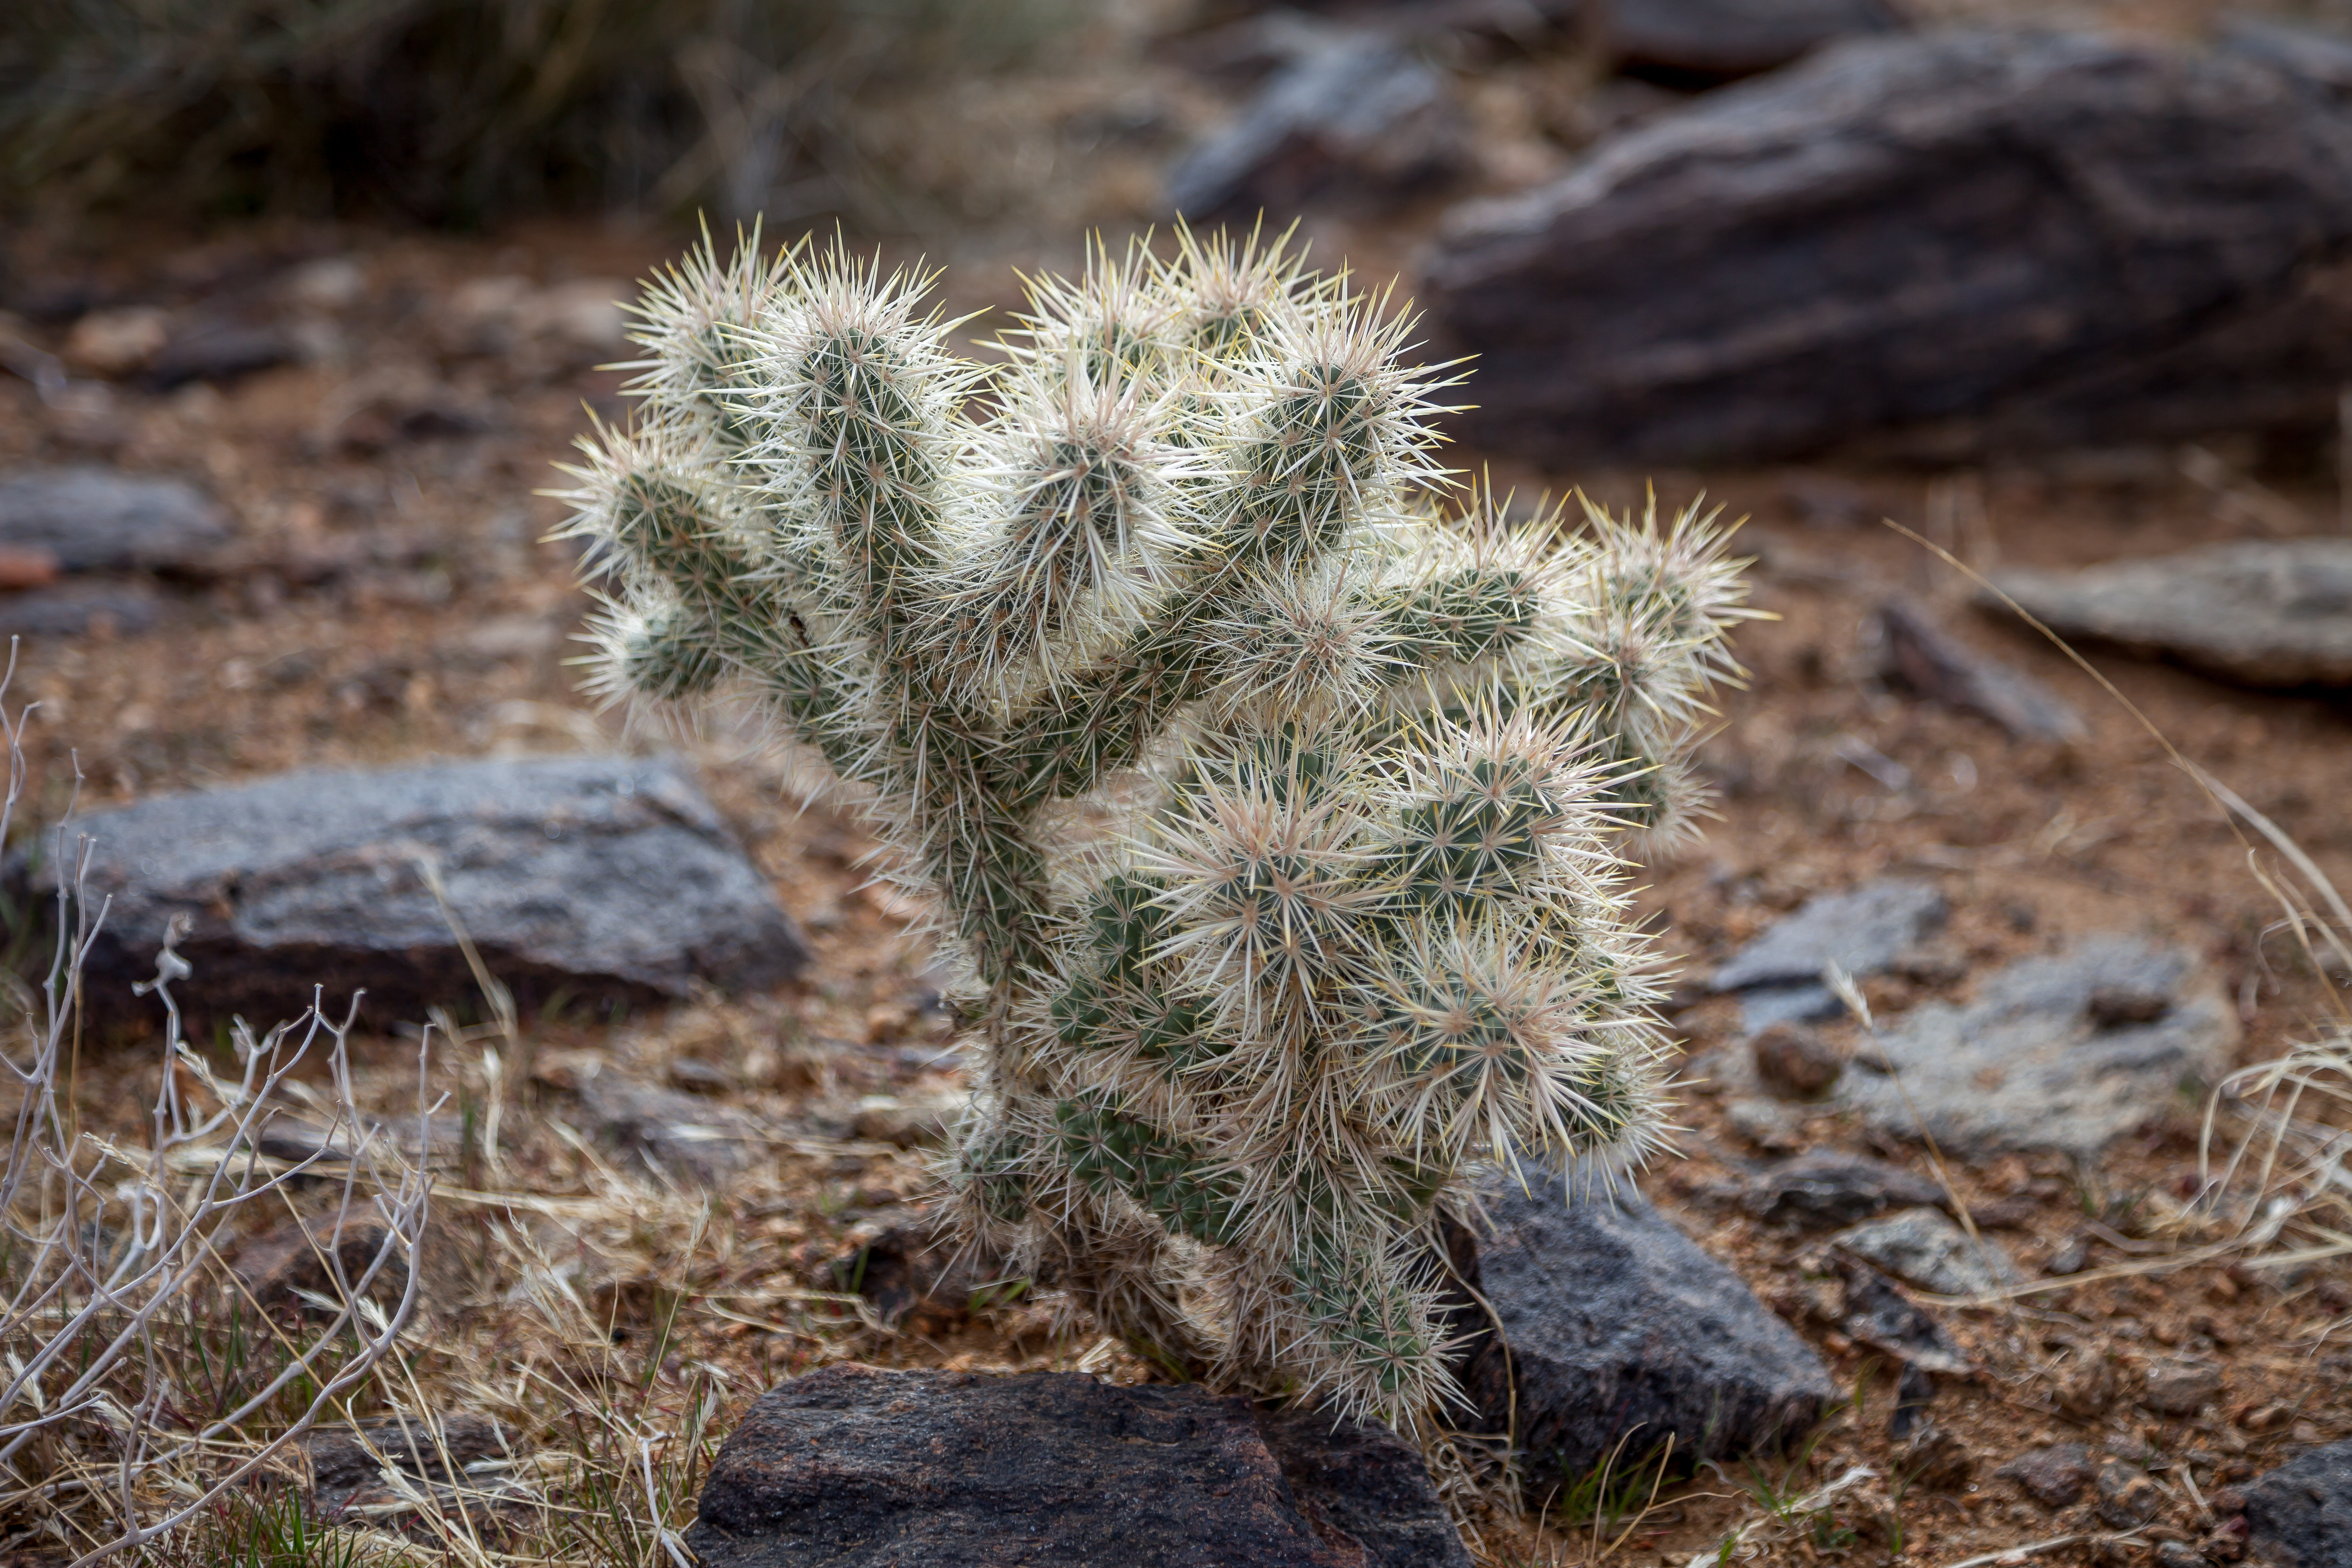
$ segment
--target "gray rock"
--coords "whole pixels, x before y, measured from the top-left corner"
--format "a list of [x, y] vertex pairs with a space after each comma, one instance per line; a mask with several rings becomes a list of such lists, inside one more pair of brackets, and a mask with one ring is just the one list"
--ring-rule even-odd
[[[157, 952], [175, 918], [188, 922], [178, 950], [194, 970], [173, 992], [193, 1016], [291, 1016], [322, 983], [332, 999], [365, 987], [370, 1016], [382, 1021], [437, 1003], [471, 1005], [476, 987], [447, 917], [418, 868], [429, 859], [488, 968], [527, 1005], [562, 990], [577, 1001], [682, 998], [699, 984], [747, 990], [782, 983], [806, 963], [807, 947], [769, 888], [679, 761], [591, 756], [446, 763], [383, 772], [293, 773], [215, 793], [163, 797], [79, 818], [71, 828], [95, 841], [87, 893], [113, 900], [85, 968], [85, 1002], [105, 1017], [156, 1016], [153, 1001], [133, 1001], [130, 985], [152, 974]], [[54, 892], [56, 864], [46, 858], [28, 877], [37, 897]]]
[[2227, 542], [2153, 560], [2125, 561], [2071, 572], [2015, 569], [1993, 574], [1995, 584], [2062, 635], [2100, 640], [2172, 658], [2221, 677], [2263, 686], [2352, 685], [2352, 538]]
[[1260, 210], [1278, 220], [1321, 202], [1382, 202], [1422, 191], [1464, 166], [1467, 158], [1466, 121], [1444, 77], [1412, 52], [1377, 34], [1341, 35], [1314, 48], [1276, 74], [1236, 122], [1188, 152], [1168, 175], [1169, 202], [1175, 212], [1192, 219]]
[[[1971, 1003], [1923, 1003], [1885, 1026], [1855, 1056], [1822, 1107], [1857, 1109], [1870, 1126], [1889, 1136], [1917, 1139], [1924, 1128], [1946, 1152], [1972, 1156], [2013, 1150], [2054, 1150], [2086, 1158], [2176, 1100], [2185, 1084], [2213, 1081], [2228, 1068], [2238, 1035], [2237, 1013], [2192, 954], [2108, 933], [2083, 938], [2060, 953], [2023, 959], [1983, 979]], [[1762, 1089], [1746, 1053], [1726, 1049], [1709, 1055], [1709, 1069], [1729, 1105], [1761, 1101]]]
[[[416, 1503], [415, 1491], [426, 1492], [444, 1509], [462, 1510], [501, 1484], [498, 1478], [467, 1472], [469, 1465], [516, 1458], [521, 1450], [517, 1436], [494, 1420], [476, 1414], [427, 1416], [396, 1415], [356, 1423], [316, 1426], [299, 1441], [312, 1473], [310, 1502], [316, 1511], [332, 1518], [356, 1506], [365, 1510], [359, 1519], [404, 1501]], [[387, 1468], [415, 1489], [406, 1497], [383, 1479]]]
[[1737, 1274], [1702, 1250], [1629, 1185], [1613, 1196], [1595, 1192], [1567, 1202], [1556, 1185], [1525, 1193], [1515, 1184], [1489, 1178], [1480, 1193], [1494, 1230], [1476, 1238], [1475, 1289], [1493, 1310], [1468, 1354], [1463, 1382], [1477, 1410], [1478, 1430], [1513, 1435], [1530, 1498], [1539, 1498], [1591, 1471], [1630, 1436], [1633, 1457], [1673, 1435], [1677, 1462], [1726, 1459], [1790, 1441], [1811, 1426], [1834, 1392], [1828, 1373], [1811, 1347], [1757, 1299]]
[[1605, 7], [1604, 37], [1622, 68], [1691, 85], [1728, 80], [1777, 68], [1829, 42], [1849, 37], [1895, 32], [1903, 27], [1902, 18], [1881, 0], [1612, 0]]
[[1962, 1006], [1935, 1001], [1915, 1008], [1879, 1036], [1874, 1059], [1889, 1070], [1849, 1072], [1840, 1089], [1876, 1128], [1897, 1136], [1916, 1137], [1923, 1122], [1947, 1153], [1972, 1155], [2013, 1149], [2053, 1149], [2088, 1156], [2178, 1100], [2184, 1084], [2214, 1082], [2228, 1068], [2239, 1031], [2236, 1012], [2193, 955], [2126, 936], [2085, 937], [2060, 954], [2022, 960], [1985, 979], [1975, 1000]]
[[2021, 1278], [2014, 1261], [1999, 1244], [1989, 1240], [1974, 1241], [1951, 1218], [1935, 1207], [1919, 1206], [1870, 1220], [1838, 1233], [1831, 1239], [1843, 1249], [1920, 1288], [1945, 1295], [1973, 1296], [1989, 1294]]
[[1879, 1161], [1833, 1151], [1821, 1151], [1780, 1163], [1756, 1176], [1742, 1202], [1750, 1215], [1767, 1223], [1817, 1228], [1854, 1224], [1891, 1208], [1937, 1205], [1946, 1200], [1936, 1183], [1907, 1170]]
[[143, 584], [84, 581], [0, 595], [0, 637], [20, 636], [34, 638], [82, 637], [102, 627], [116, 635], [132, 636], [152, 629], [165, 608], [163, 597]]
[[1821, 981], [1832, 963], [1858, 978], [1883, 972], [1921, 939], [1941, 926], [1949, 910], [1944, 896], [1933, 884], [1906, 879], [1883, 879], [1841, 893], [1817, 897], [1744, 946], [1717, 970], [1710, 982], [1717, 990], [1743, 992], [1743, 1026], [1751, 1035], [1780, 1023], [1829, 1019], [1843, 1013], [1843, 1005]]
[[2214, 42], [2219, 48], [2270, 67], [2303, 85], [2336, 95], [2352, 93], [2352, 37], [2339, 32], [2299, 25], [2270, 16], [2239, 16], [2224, 18], [2215, 32]]
[[2334, 330], [2352, 308], [2326, 279], [2352, 238], [2352, 119], [2247, 59], [2108, 36], [1943, 30], [1843, 43], [1601, 143], [1558, 181], [1528, 193], [1466, 205], [1450, 216], [1427, 268], [1433, 312], [1451, 349], [1478, 354], [1479, 408], [1462, 423], [1473, 442], [1551, 462], [1721, 462], [1791, 457], [1867, 437], [1926, 452], [2170, 439], [2221, 426], [2333, 429], [2336, 393], [2352, 364], [2352, 341]]
[[749, 1164], [765, 1142], [761, 1128], [742, 1113], [702, 1097], [646, 1084], [605, 1068], [581, 1075], [577, 1087], [581, 1105], [597, 1134], [626, 1154], [635, 1155], [659, 1174], [683, 1177], [705, 1186], [715, 1186]]
[[167, 569], [196, 565], [227, 542], [230, 533], [225, 510], [185, 481], [170, 478], [131, 475], [95, 466], [18, 468], [0, 474], [0, 548], [48, 552], [67, 572], [130, 568]]
[[2312, 1449], [2242, 1487], [2249, 1545], [2255, 1553], [2284, 1568], [2352, 1568], [2352, 1440]]
[[2038, 681], [1960, 643], [1913, 602], [1897, 597], [1882, 604], [1875, 615], [1884, 674], [1924, 697], [1990, 720], [2016, 739], [2066, 743], [2084, 740], [2089, 731], [2078, 713]]
[[687, 1543], [709, 1568], [863, 1568], [920, 1563], [929, 1568], [1073, 1568], [1112, 1562], [1139, 1568], [1188, 1568], [1209, 1563], [1311, 1568], [1468, 1568], [1469, 1561], [1414, 1453], [1384, 1431], [1352, 1426], [1323, 1438], [1332, 1422], [1260, 1421], [1245, 1400], [1213, 1398], [1198, 1386], [1109, 1386], [1080, 1373], [971, 1374], [834, 1365], [761, 1394], [715, 1459]]
[[2209, 1363], [2169, 1361], [2151, 1363], [2146, 1370], [2141, 1403], [2159, 1414], [2179, 1416], [2192, 1415], [2220, 1395], [2223, 1383], [2221, 1367]]

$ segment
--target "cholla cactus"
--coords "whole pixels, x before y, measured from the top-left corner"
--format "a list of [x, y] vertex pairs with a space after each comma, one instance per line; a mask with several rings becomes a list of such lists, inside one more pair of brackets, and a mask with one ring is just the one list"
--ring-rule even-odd
[[985, 1049], [950, 1173], [962, 1229], [1070, 1291], [1139, 1349], [1231, 1386], [1286, 1389], [1411, 1425], [1450, 1395], [1424, 1228], [1473, 1161], [1641, 1155], [1659, 1136], [1663, 1069], [1617, 846], [1679, 832], [1690, 795], [1679, 760], [1745, 594], [1709, 518], [1510, 524], [1484, 495], [1451, 521], [1429, 510], [1438, 382], [1399, 363], [1408, 323], [1271, 247], [1181, 236], [1174, 260], [1097, 255], [1080, 281], [1045, 280], [1003, 366], [961, 361], [919, 301], [931, 281], [826, 254], [699, 253], [646, 294], [639, 417], [587, 441], [574, 524], [626, 586], [598, 632], [604, 689], [675, 702], [730, 680], [767, 700], [780, 731], [857, 792], [969, 967], [965, 1017]]

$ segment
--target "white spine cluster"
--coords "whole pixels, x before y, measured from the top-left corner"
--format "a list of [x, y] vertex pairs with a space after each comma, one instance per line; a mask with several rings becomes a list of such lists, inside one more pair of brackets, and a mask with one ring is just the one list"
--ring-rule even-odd
[[733, 680], [767, 697], [782, 731], [856, 786], [968, 964], [983, 1064], [952, 1173], [961, 1224], [1072, 1292], [1131, 1344], [1230, 1385], [1291, 1390], [1411, 1424], [1450, 1394], [1423, 1235], [1475, 1160], [1642, 1155], [1661, 1128], [1659, 1050], [1618, 847], [1681, 831], [1690, 800], [1680, 761], [1712, 682], [1736, 673], [1723, 641], [1745, 593], [1710, 519], [1543, 518], [1515, 529], [1486, 496], [1451, 521], [1432, 513], [1436, 381], [1399, 363], [1409, 323], [1272, 247], [1181, 236], [1173, 260], [1098, 255], [1080, 280], [1043, 279], [1005, 365], [986, 369], [952, 355], [921, 277], [884, 276], [839, 254], [698, 256], [647, 290], [638, 418], [589, 439], [573, 525], [625, 584], [601, 627], [601, 689], [675, 702]]

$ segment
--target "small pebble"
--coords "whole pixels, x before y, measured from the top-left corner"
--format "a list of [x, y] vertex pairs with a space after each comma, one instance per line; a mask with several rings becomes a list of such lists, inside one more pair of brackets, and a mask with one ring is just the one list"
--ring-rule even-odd
[[1755, 1035], [1750, 1045], [1759, 1075], [1768, 1090], [1785, 1100], [1809, 1100], [1821, 1098], [1834, 1085], [1843, 1067], [1841, 1058], [1816, 1031], [1799, 1024], [1784, 1022], [1771, 1025]]

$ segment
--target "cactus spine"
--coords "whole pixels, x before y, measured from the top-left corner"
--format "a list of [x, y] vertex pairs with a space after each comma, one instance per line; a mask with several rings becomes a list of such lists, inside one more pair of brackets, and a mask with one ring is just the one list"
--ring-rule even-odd
[[931, 281], [826, 253], [699, 252], [646, 292], [637, 417], [587, 439], [573, 524], [624, 585], [596, 629], [602, 690], [677, 702], [730, 681], [765, 699], [780, 732], [856, 791], [970, 968], [966, 1015], [984, 1050], [950, 1174], [960, 1221], [1163, 1362], [1237, 1387], [1281, 1388], [1412, 1425], [1451, 1394], [1421, 1233], [1472, 1161], [1641, 1155], [1659, 1136], [1662, 1066], [1617, 847], [1680, 833], [1692, 796], [1679, 760], [1712, 681], [1737, 674], [1723, 643], [1745, 592], [1708, 517], [1506, 521], [1485, 495], [1451, 521], [1433, 512], [1437, 380], [1399, 363], [1408, 323], [1273, 246], [1180, 237], [1174, 258], [1096, 254], [1080, 280], [1043, 279], [1001, 366], [961, 361], [920, 301]]

